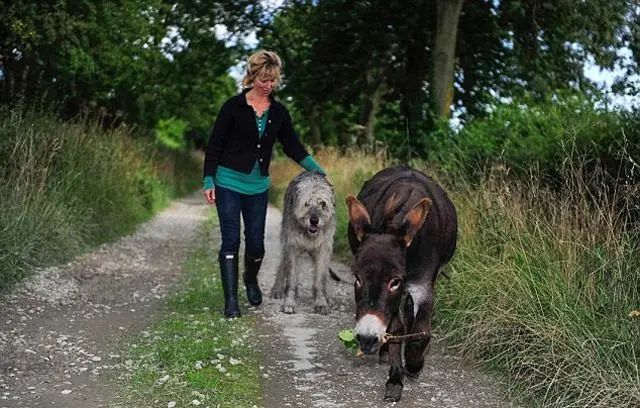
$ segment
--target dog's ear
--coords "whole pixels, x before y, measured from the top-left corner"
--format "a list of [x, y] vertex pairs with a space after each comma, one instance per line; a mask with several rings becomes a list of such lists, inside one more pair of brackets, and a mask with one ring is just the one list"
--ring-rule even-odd
[[421, 228], [432, 205], [432, 201], [426, 197], [422, 199], [411, 208], [405, 216], [403, 222], [403, 226], [404, 234], [403, 239], [407, 247], [410, 245], [418, 230]]
[[353, 227], [357, 237], [359, 241], [362, 241], [366, 229], [370, 226], [371, 222], [369, 214], [367, 210], [361, 202], [357, 198], [352, 195], [348, 195], [345, 200], [348, 207], [348, 213], [350, 222]]

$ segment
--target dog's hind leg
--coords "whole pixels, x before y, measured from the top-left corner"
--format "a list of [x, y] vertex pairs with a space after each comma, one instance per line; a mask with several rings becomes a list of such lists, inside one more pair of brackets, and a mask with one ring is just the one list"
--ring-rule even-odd
[[282, 312], [289, 314], [295, 313], [295, 309], [297, 293], [297, 288], [298, 284], [297, 281], [296, 260], [295, 256], [298, 251], [287, 250], [283, 252], [281, 267], [279, 273], [281, 273], [286, 283], [284, 293], [284, 297], [285, 299], [281, 309]]
[[329, 309], [327, 291], [327, 277], [329, 269], [329, 265], [331, 254], [331, 247], [325, 247], [312, 257], [314, 265], [314, 283], [313, 287], [314, 305], [314, 312], [321, 314], [329, 314]]
[[276, 299], [281, 299], [285, 297], [287, 284], [287, 266], [286, 264], [287, 260], [286, 258], [287, 256], [283, 251], [281, 255], [280, 263], [277, 270], [275, 280], [270, 293], [271, 298]]

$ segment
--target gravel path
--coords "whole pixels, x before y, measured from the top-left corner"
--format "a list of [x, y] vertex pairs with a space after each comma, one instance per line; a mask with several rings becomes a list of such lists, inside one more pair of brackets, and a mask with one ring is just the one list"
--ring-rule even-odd
[[104, 245], [66, 265], [39, 270], [30, 278], [19, 285], [6, 297], [0, 300], [0, 407], [106, 407], [112, 396], [105, 384], [106, 373], [116, 374], [127, 367], [114, 347], [120, 338], [142, 331], [156, 314], [161, 312], [162, 300], [181, 276], [181, 264], [197, 237], [198, 228], [206, 218], [207, 207], [198, 195], [174, 202], [169, 208], [139, 228], [137, 232], [112, 244]]
[[[115, 348], [119, 339], [144, 330], [155, 316], [161, 316], [163, 300], [181, 276], [180, 265], [197, 237], [198, 228], [206, 218], [207, 207], [199, 195], [176, 202], [132, 235], [100, 248], [63, 266], [42, 269], [14, 289], [11, 294], [0, 301], [0, 408], [27, 407], [106, 407], [113, 397], [105, 383], [106, 377], [128, 368]], [[399, 403], [387, 404], [382, 401], [388, 366], [378, 364], [376, 358], [357, 358], [349, 353], [335, 337], [339, 330], [353, 326], [352, 284], [330, 282], [329, 288], [335, 303], [329, 316], [312, 314], [310, 279], [303, 279], [297, 315], [286, 315], [279, 312], [280, 301], [266, 298], [263, 307], [252, 311], [258, 318], [258, 342], [263, 355], [263, 371], [266, 407], [385, 407], [392, 405], [411, 407], [510, 407], [491, 380], [454, 357], [446, 354], [437, 342], [431, 347], [422, 377], [414, 382], [406, 381], [403, 398]], [[260, 277], [263, 290], [267, 295], [274, 279], [280, 253], [279, 234], [281, 215], [277, 209], [270, 207], [268, 213], [267, 252]], [[350, 275], [346, 265], [333, 263], [334, 270], [348, 280]]]

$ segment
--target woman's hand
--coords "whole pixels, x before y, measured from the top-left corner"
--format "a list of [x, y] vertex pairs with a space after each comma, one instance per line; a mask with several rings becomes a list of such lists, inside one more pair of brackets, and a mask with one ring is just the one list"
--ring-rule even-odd
[[206, 189], [204, 192], [205, 197], [208, 203], [210, 204], [214, 204], [215, 202], [215, 188], [210, 188], [212, 189]]

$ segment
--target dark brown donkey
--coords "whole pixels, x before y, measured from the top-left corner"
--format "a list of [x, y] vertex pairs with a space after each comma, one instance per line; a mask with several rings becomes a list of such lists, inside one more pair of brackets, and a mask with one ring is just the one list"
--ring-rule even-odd
[[[431, 337], [431, 323], [434, 300], [434, 286], [438, 273], [452, 257], [456, 245], [457, 221], [455, 208], [441, 187], [424, 174], [405, 165], [382, 170], [365, 183], [357, 198], [351, 195], [346, 198], [350, 221], [348, 232], [349, 242], [355, 257], [352, 269], [355, 276], [356, 326], [355, 330], [360, 347], [367, 354], [372, 354], [379, 350], [382, 359], [388, 355], [391, 366], [386, 384], [385, 401], [397, 401], [401, 398], [403, 376], [417, 378], [423, 366], [425, 351]], [[402, 364], [401, 347], [404, 341], [405, 368]]]

